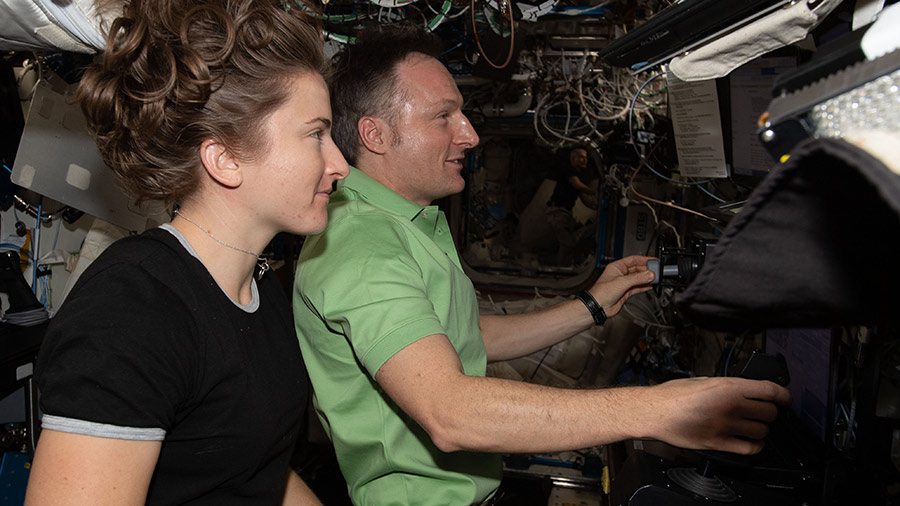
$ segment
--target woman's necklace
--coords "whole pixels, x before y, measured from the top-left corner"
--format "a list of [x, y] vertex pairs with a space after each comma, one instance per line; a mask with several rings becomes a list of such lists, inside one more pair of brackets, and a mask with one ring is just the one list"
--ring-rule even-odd
[[255, 253], [230, 244], [223, 241], [214, 236], [210, 231], [206, 229], [196, 222], [181, 213], [176, 209], [174, 213], [195, 226], [219, 244], [240, 252], [250, 255], [257, 258], [257, 266], [260, 268], [257, 277], [258, 281], [270, 267], [269, 266], [266, 258]]

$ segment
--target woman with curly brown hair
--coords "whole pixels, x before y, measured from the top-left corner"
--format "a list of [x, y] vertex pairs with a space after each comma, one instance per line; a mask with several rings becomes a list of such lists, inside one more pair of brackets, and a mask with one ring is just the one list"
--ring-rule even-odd
[[313, 234], [324, 230], [332, 184], [347, 175], [348, 166], [330, 137], [331, 117], [327, 87], [322, 77], [325, 61], [319, 32], [294, 9], [283, 8], [274, 0], [132, 0], [111, 27], [105, 51], [83, 77], [77, 94], [101, 154], [136, 201], [162, 200], [175, 209], [171, 223], [116, 242], [90, 266], [53, 319], [38, 360], [36, 378], [41, 392], [42, 428], [27, 493], [27, 504], [123, 504], [319, 504], [312, 493], [288, 467], [307, 403], [307, 380], [284, 290], [259, 255], [276, 233]]

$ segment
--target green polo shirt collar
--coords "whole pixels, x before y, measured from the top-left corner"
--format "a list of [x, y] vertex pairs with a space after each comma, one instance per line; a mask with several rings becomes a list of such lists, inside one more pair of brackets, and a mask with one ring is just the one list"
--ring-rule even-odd
[[458, 267], [462, 269], [455, 246], [453, 242], [445, 215], [436, 205], [422, 206], [405, 198], [374, 179], [362, 171], [351, 166], [348, 176], [337, 185], [339, 190], [335, 195], [333, 201], [337, 202], [346, 198], [340, 190], [348, 190], [356, 194], [369, 205], [407, 218], [438, 245]]

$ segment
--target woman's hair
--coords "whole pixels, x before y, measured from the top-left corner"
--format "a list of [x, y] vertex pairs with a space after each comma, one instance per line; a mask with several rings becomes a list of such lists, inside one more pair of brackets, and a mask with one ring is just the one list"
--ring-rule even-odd
[[435, 34], [425, 31], [421, 25], [398, 23], [386, 25], [372, 25], [362, 30], [356, 43], [347, 45], [336, 57], [333, 72], [329, 79], [333, 118], [332, 137], [346, 159], [352, 164], [356, 163], [356, 154], [361, 145], [356, 124], [364, 116], [377, 116], [392, 124], [399, 113], [399, 104], [403, 103], [406, 91], [399, 86], [397, 67], [413, 54], [418, 54], [438, 58], [442, 47], [442, 42]]
[[270, 144], [262, 128], [268, 115], [287, 101], [291, 80], [305, 72], [325, 73], [326, 62], [319, 30], [297, 8], [285, 9], [275, 0], [130, 0], [110, 27], [105, 50], [82, 77], [76, 96], [87, 119], [89, 130], [105, 163], [115, 171], [124, 189], [138, 201], [161, 200], [169, 204], [178, 203], [196, 190], [200, 181], [199, 149], [204, 139], [215, 138], [224, 143], [236, 157], [249, 160], [264, 153]]

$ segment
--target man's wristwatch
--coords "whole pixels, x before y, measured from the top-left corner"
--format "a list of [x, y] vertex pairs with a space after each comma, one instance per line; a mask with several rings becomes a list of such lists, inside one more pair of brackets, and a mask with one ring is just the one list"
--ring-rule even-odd
[[582, 301], [590, 312], [596, 326], [602, 325], [607, 321], [607, 316], [604, 310], [597, 302], [590, 292], [586, 290], [574, 294], [578, 299]]

